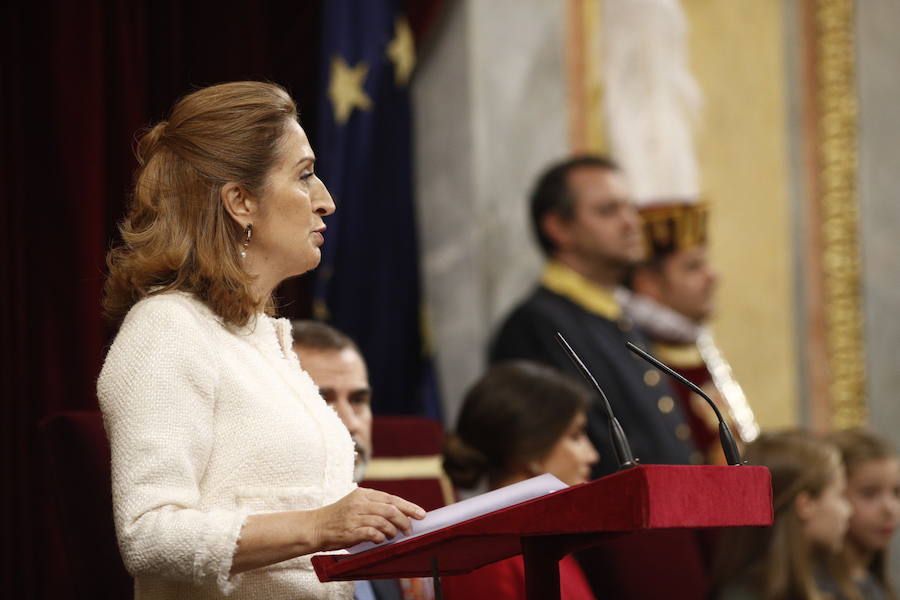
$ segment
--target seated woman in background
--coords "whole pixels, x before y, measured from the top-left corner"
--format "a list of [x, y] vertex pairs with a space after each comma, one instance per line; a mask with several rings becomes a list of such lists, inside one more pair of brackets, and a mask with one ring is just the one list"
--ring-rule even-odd
[[771, 470], [773, 492], [774, 522], [770, 528], [738, 528], [726, 530], [720, 539], [714, 562], [714, 597], [723, 600], [823, 600], [832, 596], [820, 592], [818, 583], [828, 558], [841, 548], [851, 509], [844, 496], [845, 480], [839, 454], [834, 446], [803, 432], [765, 433], [747, 447], [745, 456], [751, 464], [767, 466]]
[[887, 576], [887, 551], [900, 517], [900, 464], [896, 451], [885, 440], [864, 429], [849, 429], [832, 434], [828, 439], [837, 446], [843, 458], [847, 482], [847, 495], [852, 511], [843, 548], [832, 562], [833, 581], [825, 586], [835, 597], [844, 600], [872, 600], [897, 599], [896, 594]]
[[[444, 469], [458, 488], [472, 489], [485, 479], [490, 490], [502, 487], [545, 473], [550, 473], [571, 486], [588, 480], [591, 466], [600, 458], [586, 435], [586, 411], [591, 397], [578, 383], [550, 368], [525, 361], [518, 361], [493, 366], [467, 394], [458, 419], [456, 431], [449, 436], [444, 448]], [[525, 598], [524, 562], [520, 555], [484, 567], [466, 575], [443, 578], [444, 595], [449, 600], [456, 598], [500, 600]], [[583, 572], [573, 557], [567, 556], [560, 561], [560, 597], [565, 600], [594, 599]]]

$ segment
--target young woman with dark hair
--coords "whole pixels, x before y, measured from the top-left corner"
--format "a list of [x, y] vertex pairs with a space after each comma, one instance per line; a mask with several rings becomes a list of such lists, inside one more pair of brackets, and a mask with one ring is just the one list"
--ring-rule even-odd
[[[591, 465], [600, 458], [586, 434], [586, 411], [591, 397], [579, 383], [548, 367], [523, 361], [495, 365], [474, 385], [465, 398], [455, 430], [448, 438], [444, 452], [444, 468], [456, 486], [465, 489], [472, 488], [483, 482], [492, 490], [545, 473], [550, 473], [570, 486], [588, 481]], [[496, 600], [525, 598], [524, 562], [520, 556], [488, 565], [469, 574], [443, 578], [445, 595], [448, 600]], [[561, 597], [565, 600], [590, 600], [594, 597], [579, 565], [570, 555], [560, 561]]]

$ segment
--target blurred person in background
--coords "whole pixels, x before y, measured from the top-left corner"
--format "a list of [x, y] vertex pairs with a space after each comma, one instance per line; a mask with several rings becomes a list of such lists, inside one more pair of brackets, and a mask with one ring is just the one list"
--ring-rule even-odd
[[719, 600], [824, 600], [832, 598], [819, 583], [828, 561], [841, 549], [852, 509], [845, 497], [846, 482], [839, 452], [835, 447], [810, 433], [797, 431], [762, 434], [746, 448], [745, 457], [750, 464], [769, 467], [772, 479], [774, 519], [771, 527], [732, 528], [724, 531], [718, 542], [713, 575], [713, 597]]
[[[369, 381], [367, 365], [357, 345], [351, 338], [340, 331], [322, 322], [309, 320], [293, 320], [292, 324], [293, 346], [302, 367], [312, 378], [325, 402], [332, 407], [346, 427], [354, 443], [356, 453], [355, 457], [354, 480], [359, 483], [364, 477], [366, 468], [373, 455], [373, 434], [372, 391]], [[422, 579], [397, 580], [355, 581], [355, 600], [424, 600], [433, 598], [432, 582]]]
[[900, 464], [896, 451], [886, 440], [865, 429], [855, 428], [832, 433], [828, 438], [841, 451], [847, 480], [847, 494], [852, 510], [846, 537], [841, 552], [831, 560], [829, 591], [839, 600], [892, 600], [898, 597], [888, 575], [888, 549], [900, 519]]
[[[658, 370], [636, 359], [624, 344], [629, 341], [646, 348], [646, 340], [627, 317], [614, 293], [631, 269], [644, 258], [640, 216], [632, 203], [624, 176], [612, 160], [596, 156], [581, 156], [552, 165], [540, 176], [530, 197], [532, 225], [547, 262], [537, 288], [511, 312], [496, 332], [489, 349], [489, 363], [520, 359], [541, 362], [580, 379], [581, 375], [557, 341], [556, 332], [562, 333], [587, 365], [607, 395], [618, 420], [626, 432], [635, 455], [647, 464], [683, 464], [704, 462], [696, 451], [690, 438], [677, 435], [686, 422], [680, 406], [675, 401], [667, 381]], [[594, 403], [588, 411], [588, 433], [603, 457], [592, 471], [593, 479], [618, 470], [607, 430], [607, 419], [599, 403]]]
[[[576, 382], [548, 367], [524, 361], [512, 361], [492, 366], [466, 395], [455, 429], [447, 439], [444, 452], [444, 469], [458, 488], [471, 489], [483, 482], [490, 490], [506, 486], [549, 472], [568, 485], [583, 483], [589, 479], [591, 467], [599, 457], [586, 432], [590, 395]], [[468, 574], [442, 578], [444, 594], [448, 600], [510, 600], [524, 598], [526, 594], [523, 556], [517, 556], [488, 565]], [[594, 598], [583, 572], [570, 554], [559, 562], [561, 598], [565, 600], [588, 600]]]
[[[640, 209], [646, 253], [645, 259], [635, 266], [627, 280], [629, 290], [621, 288], [617, 295], [626, 313], [649, 338], [653, 355], [701, 388], [718, 404], [740, 444], [754, 440], [759, 431], [754, 415], [728, 363], [717, 346], [707, 325], [715, 310], [715, 295], [719, 277], [709, 259], [707, 244], [708, 207], [703, 203], [683, 201], [656, 202]], [[718, 422], [715, 414], [702, 398], [681, 384], [673, 382], [673, 389], [688, 422], [676, 432], [680, 438], [690, 438], [710, 464], [725, 464], [718, 436]]]

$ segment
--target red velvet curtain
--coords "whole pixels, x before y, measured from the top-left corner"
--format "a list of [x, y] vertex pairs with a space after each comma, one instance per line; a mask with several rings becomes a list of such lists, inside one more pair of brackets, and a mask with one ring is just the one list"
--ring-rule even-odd
[[[0, 380], [7, 399], [0, 434], [3, 449], [0, 518], [3, 526], [0, 577], [7, 595], [17, 598], [73, 598], [53, 504], [53, 492], [43, 472], [36, 427], [41, 418], [56, 411], [96, 408], [95, 383], [111, 333], [101, 318], [100, 301], [105, 251], [116, 238], [115, 224], [122, 216], [135, 163], [132, 151], [135, 132], [163, 117], [174, 100], [196, 86], [241, 79], [266, 79], [285, 85], [300, 105], [301, 117], [315, 148], [315, 119], [320, 1], [222, 3], [213, 1], [147, 0], [3, 2], [0, 50], [0, 178], [3, 202], [0, 228], [0, 273], [4, 287], [0, 309]], [[308, 296], [303, 278], [281, 288], [288, 316], [308, 315]], [[410, 17], [418, 34], [435, 21], [443, 4], [440, 0], [410, 1]], [[85, 539], [84, 552], [91, 552], [91, 539]]]
[[[68, 567], [61, 549], [52, 493], [44, 476], [35, 424], [54, 411], [96, 408], [95, 383], [111, 332], [101, 319], [100, 302], [105, 250], [115, 238], [115, 223], [121, 218], [134, 166], [132, 148], [135, 131], [162, 117], [175, 99], [196, 86], [237, 79], [268, 79], [285, 85], [299, 101], [306, 123], [314, 123], [316, 64], [318, 3], [244, 3], [233, 6], [217, 2], [85, 0], [64, 2], [3, 3], [3, 34], [0, 38], [0, 163], [3, 201], [0, 266], [4, 288], [0, 320], [2, 382], [7, 400], [0, 438], [4, 451], [0, 516], [3, 520], [1, 581], [11, 598], [70, 598]], [[286, 293], [303, 298], [303, 283]], [[91, 540], [85, 539], [84, 552], [91, 552]], [[303, 311], [303, 302], [294, 302], [295, 312]]]

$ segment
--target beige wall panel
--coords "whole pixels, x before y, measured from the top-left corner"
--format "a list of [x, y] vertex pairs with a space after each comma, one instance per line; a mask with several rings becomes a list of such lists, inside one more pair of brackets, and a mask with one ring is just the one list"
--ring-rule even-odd
[[786, 82], [782, 3], [777, 0], [682, 0], [691, 28], [691, 65], [706, 100], [697, 142], [703, 192], [711, 203], [711, 256], [720, 273], [719, 311], [714, 323], [716, 336], [764, 429], [794, 425], [798, 419], [797, 376], [793, 290], [791, 222], [789, 191]]

